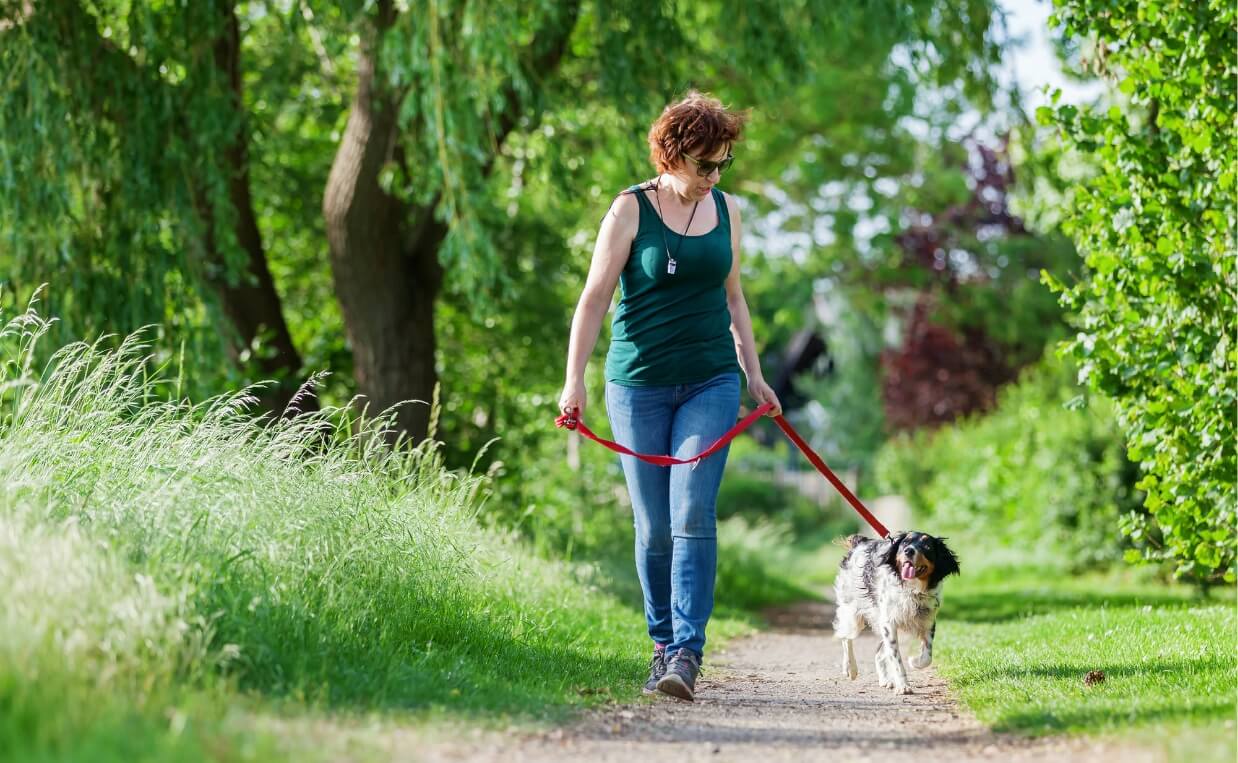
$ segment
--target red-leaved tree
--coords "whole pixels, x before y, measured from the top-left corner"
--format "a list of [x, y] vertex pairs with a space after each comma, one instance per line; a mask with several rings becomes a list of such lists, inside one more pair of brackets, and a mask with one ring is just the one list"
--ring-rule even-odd
[[900, 267], [891, 287], [915, 293], [912, 307], [906, 314], [901, 346], [882, 352], [882, 394], [887, 426], [896, 431], [943, 424], [972, 412], [992, 408], [998, 387], [1015, 379], [1018, 369], [1038, 358], [1060, 314], [1034, 276], [1044, 264], [1062, 254], [1061, 246], [1031, 234], [1007, 203], [1016, 178], [1004, 145], [995, 148], [968, 140], [960, 165], [969, 190], [965, 198], [929, 215], [918, 209], [908, 216], [915, 222], [893, 238], [901, 253]]

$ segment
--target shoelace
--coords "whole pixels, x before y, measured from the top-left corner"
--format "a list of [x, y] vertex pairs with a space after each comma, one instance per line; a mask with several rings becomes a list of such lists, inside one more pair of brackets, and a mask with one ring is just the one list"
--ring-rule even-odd
[[680, 662], [689, 663], [695, 671], [698, 678], [702, 672], [700, 664], [694, 655], [689, 653], [688, 655], [684, 656], [677, 652], [667, 669], [669, 671], [674, 671], [682, 675], [691, 675], [691, 668], [680, 668]]

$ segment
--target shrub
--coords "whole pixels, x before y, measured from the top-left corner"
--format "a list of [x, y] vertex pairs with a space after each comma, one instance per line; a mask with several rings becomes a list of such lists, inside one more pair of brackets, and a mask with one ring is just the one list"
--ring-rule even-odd
[[1118, 526], [1118, 515], [1135, 509], [1135, 469], [1125, 458], [1109, 402], [1095, 396], [1081, 407], [1080, 389], [1072, 381], [1072, 368], [1058, 360], [1049, 358], [1025, 372], [1018, 382], [999, 391], [997, 408], [989, 415], [969, 418], [934, 432], [923, 430], [893, 439], [879, 452], [875, 466], [877, 486], [882, 492], [903, 494], [911, 503], [913, 511], [927, 520], [918, 524], [938, 534], [961, 536], [978, 544], [1005, 546], [1016, 557], [1071, 568], [1092, 566], [1120, 559], [1123, 545]]
[[1067, 145], [1089, 155], [1098, 171], [1076, 190], [1064, 227], [1074, 237], [1088, 267], [1088, 279], [1068, 288], [1046, 273], [1046, 280], [1062, 293], [1062, 302], [1076, 313], [1077, 338], [1068, 346], [1081, 365], [1081, 376], [1114, 399], [1132, 458], [1143, 466], [1146, 514], [1127, 513], [1122, 526], [1139, 547], [1130, 557], [1174, 560], [1178, 574], [1202, 580], [1234, 579], [1238, 558], [1235, 415], [1238, 351], [1233, 341], [1238, 262], [1235, 258], [1236, 146], [1233, 124], [1238, 54], [1234, 3], [1220, 0], [1164, 3], [1151, 0], [1058, 0], [1056, 18], [1069, 36], [1094, 43], [1089, 57], [1129, 100], [1102, 113], [1067, 105], [1038, 109], [1040, 122], [1059, 126]]
[[740, 515], [718, 522], [719, 553], [716, 592], [719, 607], [752, 610], [814, 598], [813, 590], [786, 573], [798, 562], [799, 556], [794, 547], [794, 535], [786, 523], [764, 519], [749, 522]]
[[624, 477], [616, 454], [580, 437], [577, 468], [570, 467], [567, 457], [568, 438], [578, 436], [559, 429], [550, 436], [531, 439], [529, 448], [520, 452], [518, 461], [493, 463], [490, 471], [494, 477], [483, 513], [484, 520], [496, 526], [516, 530], [543, 556], [561, 558], [599, 558], [619, 552], [630, 555], [632, 544], [632, 515], [624, 485]]
[[720, 522], [736, 517], [750, 524], [766, 520], [784, 524], [795, 538], [824, 538], [845, 536], [858, 530], [858, 520], [851, 507], [843, 507], [840, 499], [822, 506], [792, 488], [775, 485], [771, 473], [750, 472], [735, 468], [729, 468], [720, 488], [717, 504], [717, 512]]

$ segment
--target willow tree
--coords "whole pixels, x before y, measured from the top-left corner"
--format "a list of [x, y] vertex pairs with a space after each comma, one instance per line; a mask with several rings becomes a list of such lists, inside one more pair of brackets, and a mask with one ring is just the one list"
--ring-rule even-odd
[[214, 310], [225, 341], [212, 343], [210, 333], [193, 337], [203, 349], [224, 349], [235, 361], [253, 357], [258, 372], [279, 382], [264, 396], [268, 408], [281, 409], [293, 392], [301, 361], [291, 339], [267, 263], [249, 184], [249, 160], [242, 105], [241, 38], [234, 4], [221, 2], [183, 4], [173, 11], [135, 3], [100, 4], [91, 9], [76, 0], [0, 3], [0, 68], [6, 80], [0, 99], [0, 230], [6, 249], [6, 287], [27, 294], [41, 281], [52, 281], [44, 296], [53, 311], [77, 330], [103, 328], [123, 334], [144, 323], [185, 322], [204, 302]]
[[[358, 390], [378, 409], [409, 399], [428, 400], [438, 379], [436, 311], [448, 287], [463, 313], [482, 314], [511, 279], [509, 254], [523, 246], [504, 237], [515, 228], [504, 207], [525, 186], [547, 189], [556, 202], [519, 204], [520, 213], [554, 215], [585, 208], [558, 186], [577, 181], [577, 196], [634, 168], [644, 125], [669, 98], [692, 83], [735, 97], [743, 104], [797, 104], [862, 49], [874, 91], [868, 114], [879, 112], [890, 53], [896, 50], [951, 79], [988, 60], [988, 2], [746, 2], [461, 2], [449, 0], [351, 2], [143, 4], [120, 0], [27, 2], [0, 0], [0, 56], [12, 86], [0, 93], [0, 224], [27, 285], [71, 264], [58, 313], [75, 313], [117, 329], [116, 314], [140, 321], [174, 318], [208, 336], [230, 336], [234, 358], [258, 357], [263, 373], [286, 379], [285, 395], [303, 371], [268, 264], [271, 246], [258, 231], [265, 214], [263, 188], [253, 188], [255, 144], [277, 153], [278, 128], [255, 135], [256, 113], [243, 88], [256, 79], [268, 109], [300, 99], [304, 79], [271, 80], [253, 64], [313, 54], [330, 71], [343, 122], [321, 182], [321, 225]], [[402, 406], [398, 428], [416, 439], [426, 432], [426, 406]], [[820, 111], [795, 109], [810, 122], [787, 148], [813, 140]], [[753, 156], [775, 156], [771, 142], [753, 145]], [[549, 113], [563, 132], [552, 137], [542, 122]], [[533, 146], [541, 146], [541, 168], [529, 166]], [[571, 227], [546, 218], [541, 231]], [[580, 156], [604, 170], [577, 169]], [[557, 178], [545, 166], [570, 169]]]

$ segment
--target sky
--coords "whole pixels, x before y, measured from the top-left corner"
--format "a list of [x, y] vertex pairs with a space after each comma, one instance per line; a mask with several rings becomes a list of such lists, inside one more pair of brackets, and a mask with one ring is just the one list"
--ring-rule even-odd
[[1048, 19], [1052, 12], [1052, 0], [999, 0], [998, 6], [1006, 13], [1007, 31], [1012, 38], [1023, 43], [1010, 47], [1005, 63], [1022, 91], [1024, 110], [1031, 115], [1036, 107], [1048, 103], [1048, 95], [1041, 90], [1045, 85], [1062, 90], [1062, 102], [1079, 104], [1090, 100], [1100, 93], [1099, 83], [1081, 84], [1067, 80], [1063, 74], [1051, 42]]

